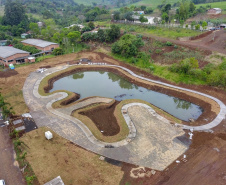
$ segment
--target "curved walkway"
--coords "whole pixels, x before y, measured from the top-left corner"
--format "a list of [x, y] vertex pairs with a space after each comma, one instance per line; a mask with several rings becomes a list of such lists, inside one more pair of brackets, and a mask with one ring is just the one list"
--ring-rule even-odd
[[[148, 167], [159, 170], [164, 170], [163, 164], [170, 164], [169, 161], [158, 161], [159, 166], [153, 166], [153, 150], [146, 154], [145, 160], [139, 158], [147, 150], [146, 146], [144, 147], [139, 144], [139, 140], [142, 138], [151, 142], [151, 138], [147, 138], [147, 133], [145, 136], [140, 132], [136, 132], [136, 128], [138, 129], [140, 125], [133, 124], [131, 117], [133, 116], [126, 113], [129, 106], [133, 106], [137, 105], [145, 107], [146, 110], [149, 110], [150, 119], [152, 119], [155, 114], [152, 109], [143, 104], [134, 104], [128, 105], [122, 108], [122, 112], [125, 119], [127, 123], [130, 128], [130, 134], [125, 140], [111, 144], [102, 142], [98, 140], [94, 137], [90, 131], [81, 121], [77, 119], [62, 113], [52, 108], [52, 104], [56, 101], [66, 98], [67, 94], [62, 92], [56, 93], [49, 96], [40, 96], [38, 92], [38, 88], [41, 81], [44, 77], [50, 74], [67, 68], [68, 66], [61, 67], [55, 67], [57, 68], [48, 69], [48, 71], [41, 74], [36, 72], [31, 73], [27, 79], [24, 85], [23, 91], [25, 100], [30, 109], [32, 115], [38, 126], [45, 126], [49, 127], [57, 133], [63, 137], [87, 149], [110, 158], [130, 163]], [[226, 111], [225, 106], [221, 101], [213, 97], [210, 98], [217, 101], [221, 108], [220, 115], [219, 113], [217, 117], [218, 119], [206, 125], [201, 126], [197, 128], [191, 127], [195, 130], [203, 130], [212, 128], [220, 123], [224, 116]], [[131, 71], [125, 68], [120, 66], [110, 65], [104, 65], [107, 67], [115, 67], [120, 68], [126, 71], [136, 77], [141, 79], [175, 88], [179, 89], [186, 90], [186, 89], [159, 82], [142, 77], [135, 74]], [[174, 155], [174, 160], [182, 154], [187, 146], [184, 149], [175, 156]], [[141, 131], [151, 133], [150, 126], [145, 129]], [[211, 96], [205, 94], [190, 90], [186, 91], [194, 92], [209, 97]], [[177, 140], [176, 143], [180, 143], [180, 145], [186, 145]], [[160, 119], [159, 114], [156, 121]], [[174, 127], [170, 127], [170, 129], [177, 129]], [[160, 121], [164, 123], [164, 119]], [[174, 136], [170, 138], [175, 139]], [[191, 128], [184, 126], [188, 129]]]

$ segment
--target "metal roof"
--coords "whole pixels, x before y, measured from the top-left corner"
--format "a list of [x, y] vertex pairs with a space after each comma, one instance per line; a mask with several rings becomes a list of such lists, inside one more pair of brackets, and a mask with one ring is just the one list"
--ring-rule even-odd
[[40, 47], [42, 47], [42, 48], [50, 45], [57, 44], [57, 43], [50, 42], [38, 39], [27, 39], [20, 42], [24, 43]]
[[0, 57], [5, 58], [9, 57], [16, 54], [29, 54], [29, 52], [18, 49], [10, 46], [0, 46]]

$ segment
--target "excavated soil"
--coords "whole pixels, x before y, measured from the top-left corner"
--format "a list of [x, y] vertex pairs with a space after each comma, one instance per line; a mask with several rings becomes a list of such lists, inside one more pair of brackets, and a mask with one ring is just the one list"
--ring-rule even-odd
[[6, 71], [0, 71], [0, 78], [6, 78], [17, 75], [19, 73], [15, 70], [9, 70], [9, 69]]
[[120, 128], [115, 117], [113, 113], [114, 113], [115, 107], [121, 102], [116, 101], [115, 103], [109, 106], [108, 105], [104, 105], [96, 107], [90, 110], [84, 111], [79, 112], [79, 114], [84, 115], [90, 118], [101, 132], [105, 136], [113, 136], [119, 133], [120, 129]]

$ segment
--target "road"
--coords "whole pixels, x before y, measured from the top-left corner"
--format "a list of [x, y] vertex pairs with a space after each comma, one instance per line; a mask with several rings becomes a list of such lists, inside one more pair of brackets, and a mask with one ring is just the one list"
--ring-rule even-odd
[[0, 179], [4, 179], [6, 181], [6, 185], [24, 185], [26, 184], [22, 174], [17, 164], [17, 162], [15, 162], [14, 155], [14, 151], [12, 142], [10, 138], [9, 137], [8, 131], [6, 127], [0, 127]]

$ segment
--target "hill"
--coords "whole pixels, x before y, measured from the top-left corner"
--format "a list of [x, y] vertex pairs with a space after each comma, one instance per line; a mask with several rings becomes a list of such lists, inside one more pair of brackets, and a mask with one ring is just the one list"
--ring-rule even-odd
[[[138, 2], [131, 5], [134, 5], [139, 6], [144, 5], [150, 7], [156, 8], [158, 5], [162, 4], [162, 0], [142, 0]], [[164, 1], [168, 4], [169, 2], [172, 6], [173, 4], [178, 2], [178, 0], [166, 0]]]
[[226, 14], [226, 1], [222, 2], [218, 2], [210, 3], [200, 4], [196, 4], [196, 8], [199, 8], [200, 6], [207, 7], [205, 6], [209, 5], [213, 8], [221, 8], [222, 9], [224, 14]]

